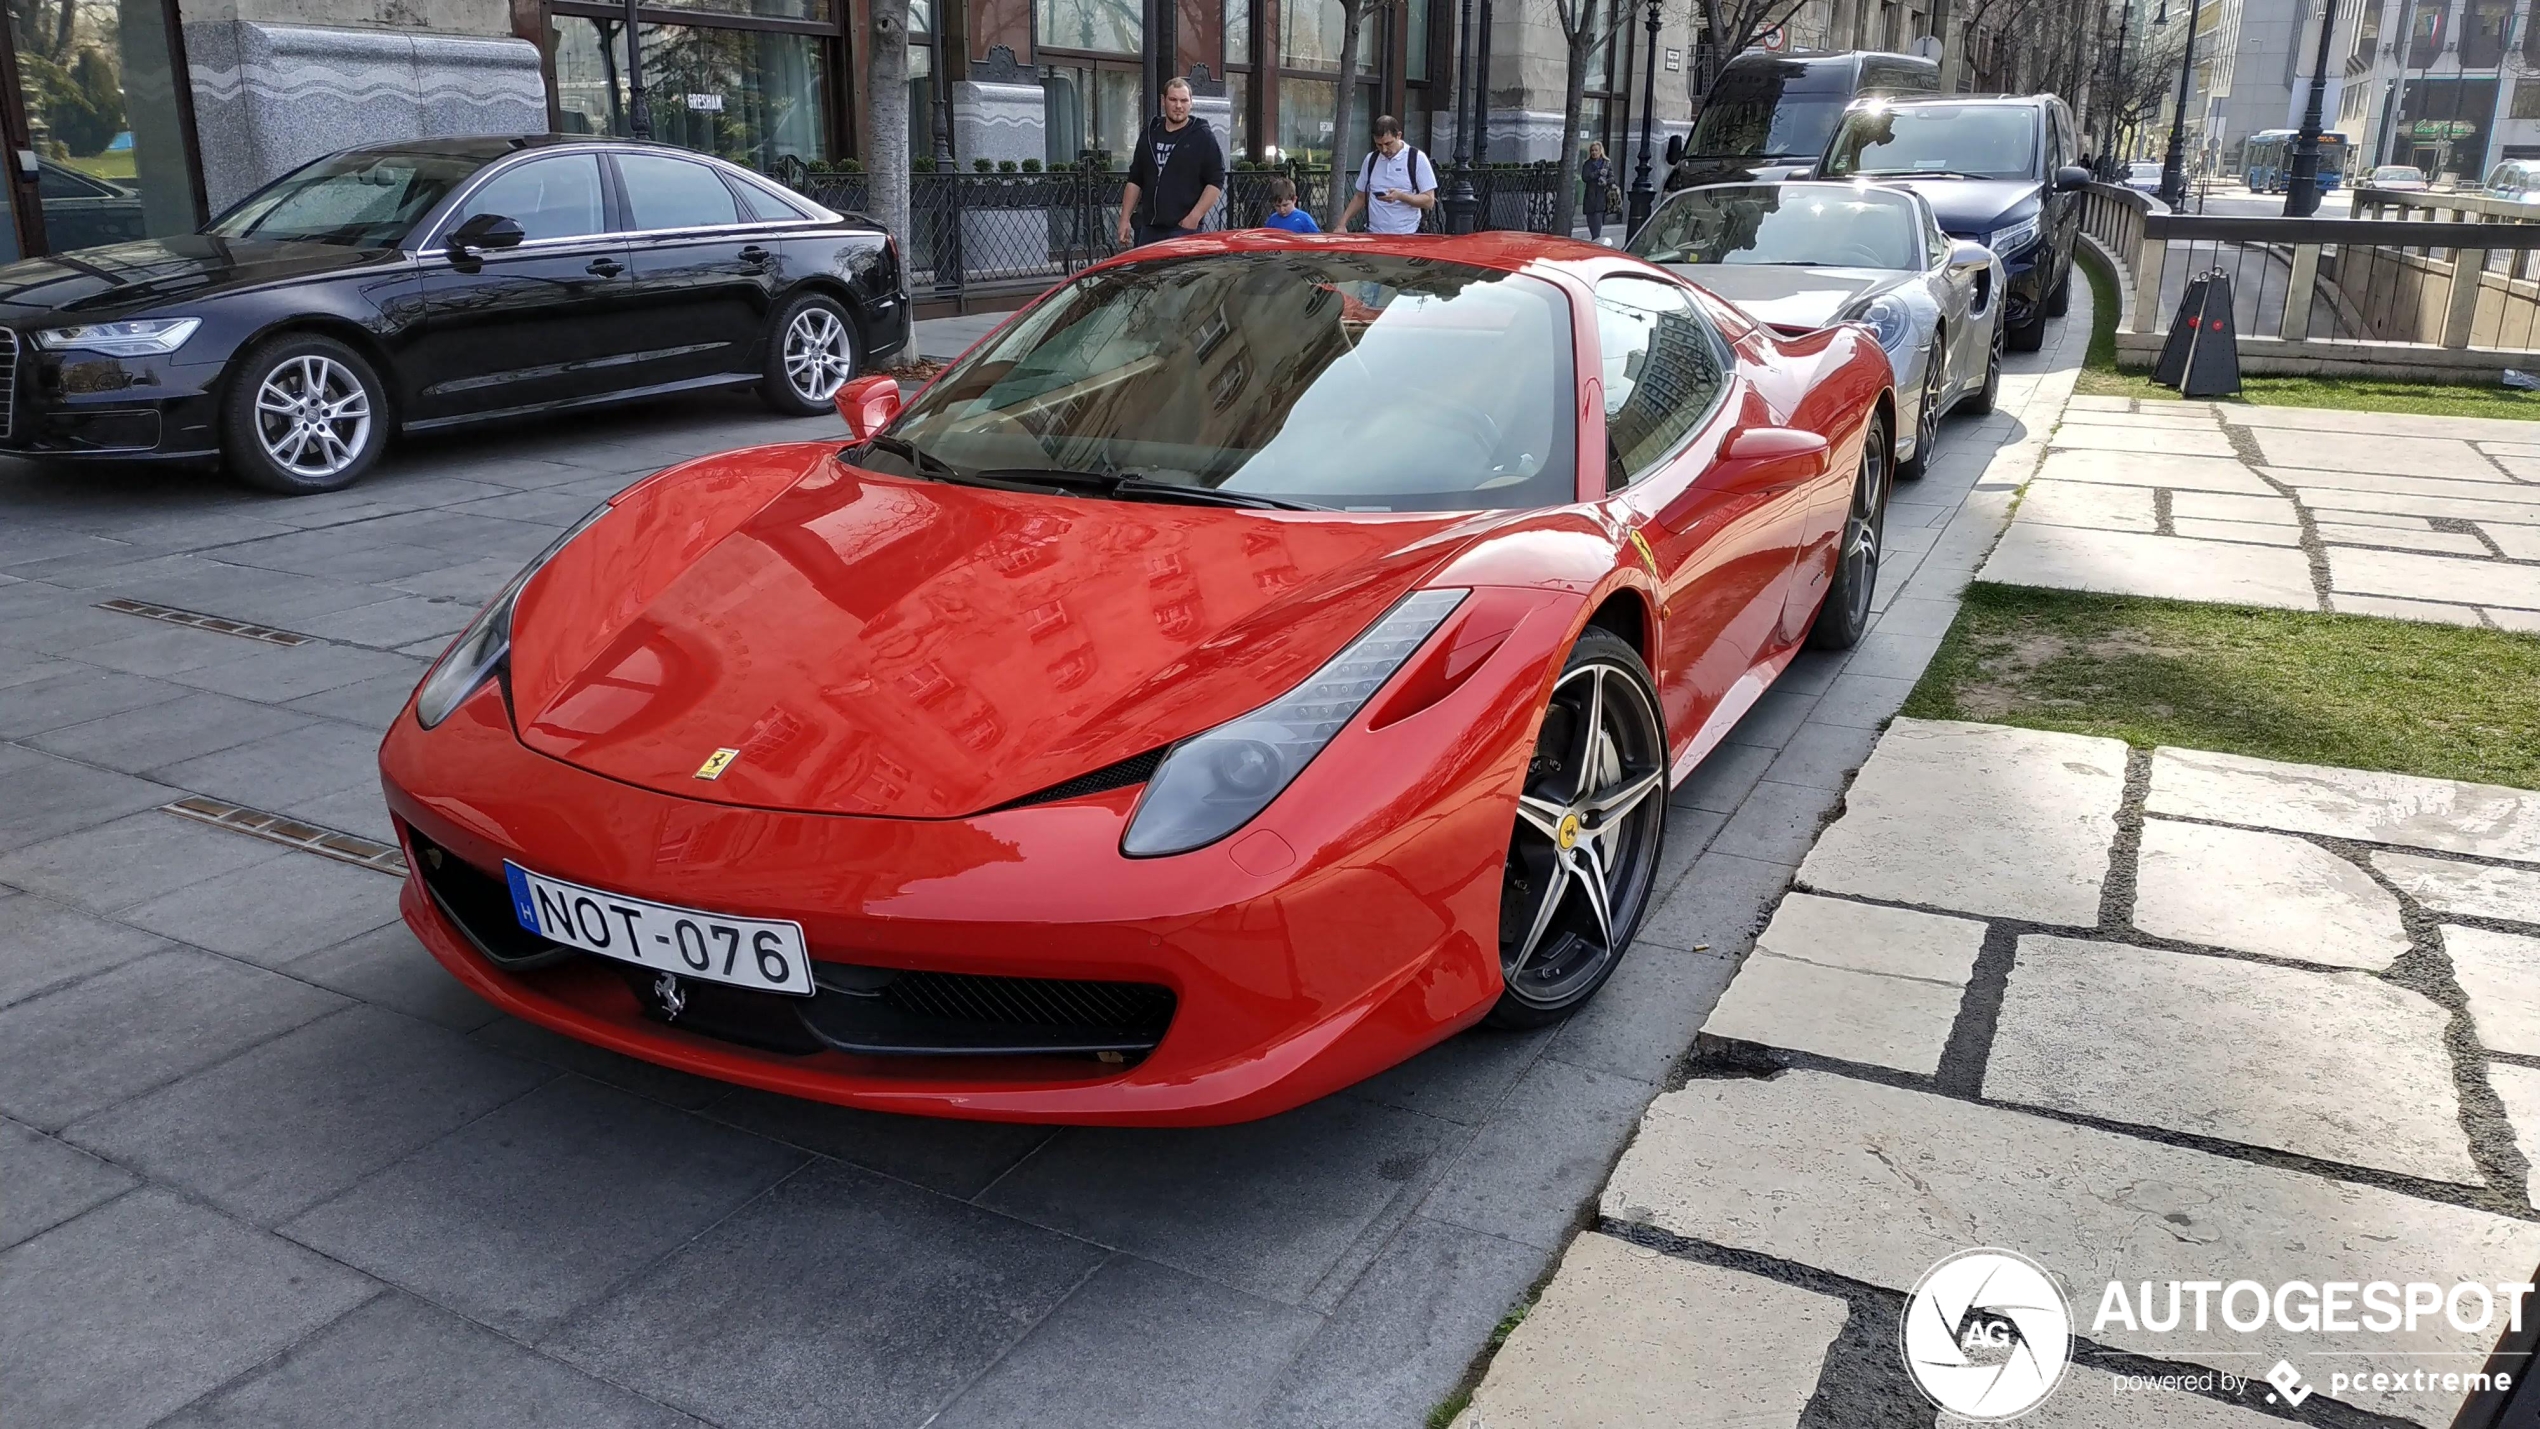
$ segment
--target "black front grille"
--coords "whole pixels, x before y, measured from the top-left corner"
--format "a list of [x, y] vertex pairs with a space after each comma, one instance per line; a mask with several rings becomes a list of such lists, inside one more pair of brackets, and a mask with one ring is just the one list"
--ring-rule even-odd
[[1076, 798], [1145, 783], [1152, 777], [1168, 751], [1159, 747], [1000, 805], [993, 812]]
[[1125, 1032], [1150, 1031], [1159, 1035], [1171, 1017], [1175, 1001], [1170, 989], [1150, 984], [1001, 977], [925, 972], [902, 972], [882, 989], [881, 1000], [914, 1017], [1032, 1027], [1108, 1028]]
[[0, 327], [0, 440], [14, 436], [15, 397], [20, 338], [11, 330]]
[[551, 965], [577, 955], [578, 951], [527, 929], [518, 922], [507, 884], [501, 878], [474, 867], [409, 829], [410, 859], [439, 908], [486, 957], [504, 969], [516, 971]]

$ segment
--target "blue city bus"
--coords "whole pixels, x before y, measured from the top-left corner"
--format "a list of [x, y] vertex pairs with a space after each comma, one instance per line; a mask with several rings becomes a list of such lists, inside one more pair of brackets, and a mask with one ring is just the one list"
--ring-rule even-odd
[[[2288, 185], [2298, 133], [2294, 128], [2260, 131], [2245, 142], [2243, 154], [2244, 179], [2249, 190], [2259, 193], [2283, 193]], [[2348, 154], [2348, 141], [2341, 133], [2323, 132], [2319, 137], [2319, 158], [2318, 171], [2320, 192], [2333, 192], [2342, 178]]]

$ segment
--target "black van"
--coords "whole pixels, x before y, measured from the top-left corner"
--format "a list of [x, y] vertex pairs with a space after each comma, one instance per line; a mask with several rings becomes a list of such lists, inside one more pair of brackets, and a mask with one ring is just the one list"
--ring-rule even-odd
[[1777, 166], [1811, 166], [1817, 161], [1845, 110], [1858, 96], [1937, 96], [1941, 88], [1939, 67], [1934, 61], [1903, 54], [1868, 52], [1791, 56], [1751, 50], [1734, 57], [1717, 76], [1703, 102], [1689, 142], [1671, 135], [1666, 148], [1670, 171], [1663, 185], [1665, 192], [1710, 183], [1754, 181], [1759, 170]]

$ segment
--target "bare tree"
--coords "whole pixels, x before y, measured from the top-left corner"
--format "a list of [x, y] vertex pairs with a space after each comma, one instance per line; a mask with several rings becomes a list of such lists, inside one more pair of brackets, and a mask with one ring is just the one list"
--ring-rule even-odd
[[907, 0], [872, 0], [870, 28], [872, 46], [868, 61], [869, 206], [873, 215], [897, 240], [902, 254], [913, 264], [915, 251], [910, 226], [911, 175], [908, 58]]
[[1584, 109], [1584, 86], [1589, 62], [1598, 40], [1595, 23], [1595, 7], [1602, 0], [1555, 0], [1555, 17], [1567, 47], [1564, 108], [1559, 152], [1562, 171], [1557, 184], [1553, 232], [1564, 236], [1571, 234], [1577, 190], [1572, 178], [1576, 168], [1571, 151]]
[[1390, 0], [1324, 0], [1328, 3], [1338, 3], [1343, 11], [1344, 29], [1338, 63], [1340, 72], [1332, 130], [1332, 179], [1327, 197], [1326, 225], [1337, 230], [1348, 199], [1343, 174], [1355, 177], [1359, 141], [1351, 134], [1357, 95], [1356, 73], [1362, 32]]
[[1725, 60], [1753, 46], [1769, 31], [1786, 24], [1807, 0], [1695, 0], [1695, 13], [1704, 29], [1701, 82], [1705, 91]]

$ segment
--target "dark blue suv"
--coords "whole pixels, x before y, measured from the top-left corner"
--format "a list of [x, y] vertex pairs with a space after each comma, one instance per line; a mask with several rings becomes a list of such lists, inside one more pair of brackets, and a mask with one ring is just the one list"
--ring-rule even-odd
[[2007, 281], [2006, 341], [2013, 351], [2036, 351], [2042, 344], [2047, 319], [2065, 312], [2081, 215], [2080, 191], [2089, 185], [2070, 109], [2055, 95], [2041, 96], [1859, 101], [1847, 110], [1822, 156], [1817, 175], [1826, 179], [1859, 178], [1900, 184], [1922, 194], [1949, 235], [1985, 244], [2002, 261]]

